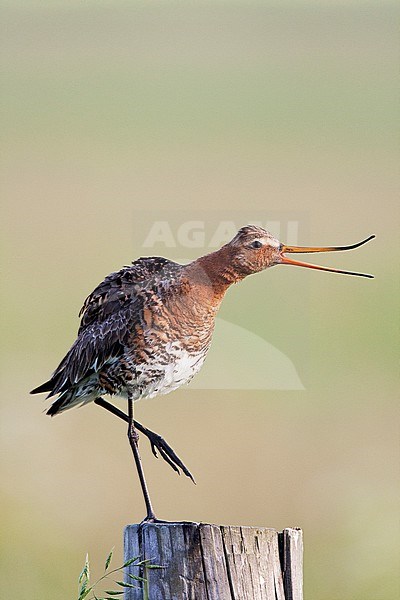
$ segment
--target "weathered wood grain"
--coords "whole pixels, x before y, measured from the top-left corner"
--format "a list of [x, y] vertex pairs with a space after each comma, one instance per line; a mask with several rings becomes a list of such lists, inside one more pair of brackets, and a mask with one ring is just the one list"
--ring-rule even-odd
[[297, 528], [287, 528], [281, 533], [282, 547], [282, 556], [284, 585], [286, 593], [286, 600], [303, 600], [303, 539], [302, 530]]
[[265, 528], [223, 526], [189, 522], [173, 523], [146, 523], [142, 525], [130, 525], [125, 530], [125, 560], [135, 556], [150, 560], [153, 565], [162, 565], [163, 569], [140, 569], [132, 564], [126, 572], [144, 577], [147, 583], [138, 582], [138, 588], [126, 590], [125, 600], [302, 600], [302, 535], [299, 529], [285, 529], [280, 535], [276, 530]]

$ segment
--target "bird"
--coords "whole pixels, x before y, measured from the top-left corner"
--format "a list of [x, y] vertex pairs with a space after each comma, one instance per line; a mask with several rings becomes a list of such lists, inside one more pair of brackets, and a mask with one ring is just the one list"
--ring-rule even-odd
[[[319, 270], [371, 278], [372, 275], [336, 269], [295, 260], [286, 255], [296, 253], [317, 253], [355, 249], [373, 239], [374, 234], [354, 245], [323, 247], [302, 247], [285, 245], [261, 226], [248, 225], [241, 228], [233, 238], [219, 249], [183, 265], [163, 257], [142, 257], [106, 277], [85, 300], [79, 314], [80, 322], [76, 340], [48, 381], [31, 391], [32, 395], [47, 392], [47, 398], [54, 398], [46, 414], [53, 416], [72, 408], [93, 402], [128, 423], [128, 438], [137, 470], [146, 509], [146, 516], [143, 522], [157, 522], [144, 473], [139, 448], [139, 432], [148, 437], [154, 456], [160, 455], [176, 472], [182, 472], [194, 481], [191, 472], [163, 437], [145, 427], [134, 419], [133, 403], [140, 399], [166, 394], [189, 382], [202, 367], [211, 344], [216, 316], [228, 289], [248, 276], [278, 265], [290, 265]], [[128, 415], [102, 397], [106, 395], [122, 397], [127, 400]]]

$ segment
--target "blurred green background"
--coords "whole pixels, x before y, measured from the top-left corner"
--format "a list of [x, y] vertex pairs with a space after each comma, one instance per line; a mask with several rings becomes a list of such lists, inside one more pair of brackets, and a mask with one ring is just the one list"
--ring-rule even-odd
[[[123, 527], [144, 517], [143, 506], [122, 423], [92, 404], [49, 421], [40, 397], [29, 397], [28, 391], [46, 379], [74, 340], [82, 300], [105, 275], [134, 259], [133, 219], [140, 211], [195, 210], [305, 212], [309, 237], [300, 244], [349, 244], [375, 232], [377, 240], [354, 253], [324, 257], [325, 264], [375, 273], [374, 281], [281, 267], [246, 280], [227, 295], [220, 316], [261, 334], [293, 361], [306, 388], [303, 392], [183, 390], [137, 405], [137, 419], [166, 436], [197, 477], [197, 488], [151, 456], [146, 440], [140, 445], [156, 509], [163, 518], [276, 527], [301, 526], [305, 533], [305, 597], [321, 600], [387, 600], [397, 598], [396, 498], [398, 489], [397, 410], [398, 184], [395, 125], [396, 5], [390, 2], [330, 1], [233, 2], [1, 1], [2, 55], [2, 273], [1, 514], [1, 590], [21, 599], [62, 600], [76, 597], [76, 579], [88, 550], [96, 573], [113, 544], [120, 558]], [[236, 356], [241, 349], [233, 346], [226, 350]]]

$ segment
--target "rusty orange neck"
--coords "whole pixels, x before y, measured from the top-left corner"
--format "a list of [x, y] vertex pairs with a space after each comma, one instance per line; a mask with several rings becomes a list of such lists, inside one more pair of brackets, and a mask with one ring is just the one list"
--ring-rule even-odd
[[232, 263], [232, 251], [227, 245], [217, 251], [199, 258], [185, 267], [185, 270], [189, 281], [198, 289], [201, 294], [208, 296], [215, 304], [219, 305], [230, 285], [239, 281], [245, 277], [245, 274], [240, 273], [234, 267]]

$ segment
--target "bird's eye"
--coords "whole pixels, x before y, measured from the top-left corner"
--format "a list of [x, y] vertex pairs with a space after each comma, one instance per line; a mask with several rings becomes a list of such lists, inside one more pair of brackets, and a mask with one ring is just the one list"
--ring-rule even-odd
[[257, 240], [256, 240], [252, 242], [251, 245], [252, 248], [257, 248], [255, 249], [261, 248], [263, 244], [262, 243], [261, 241]]

